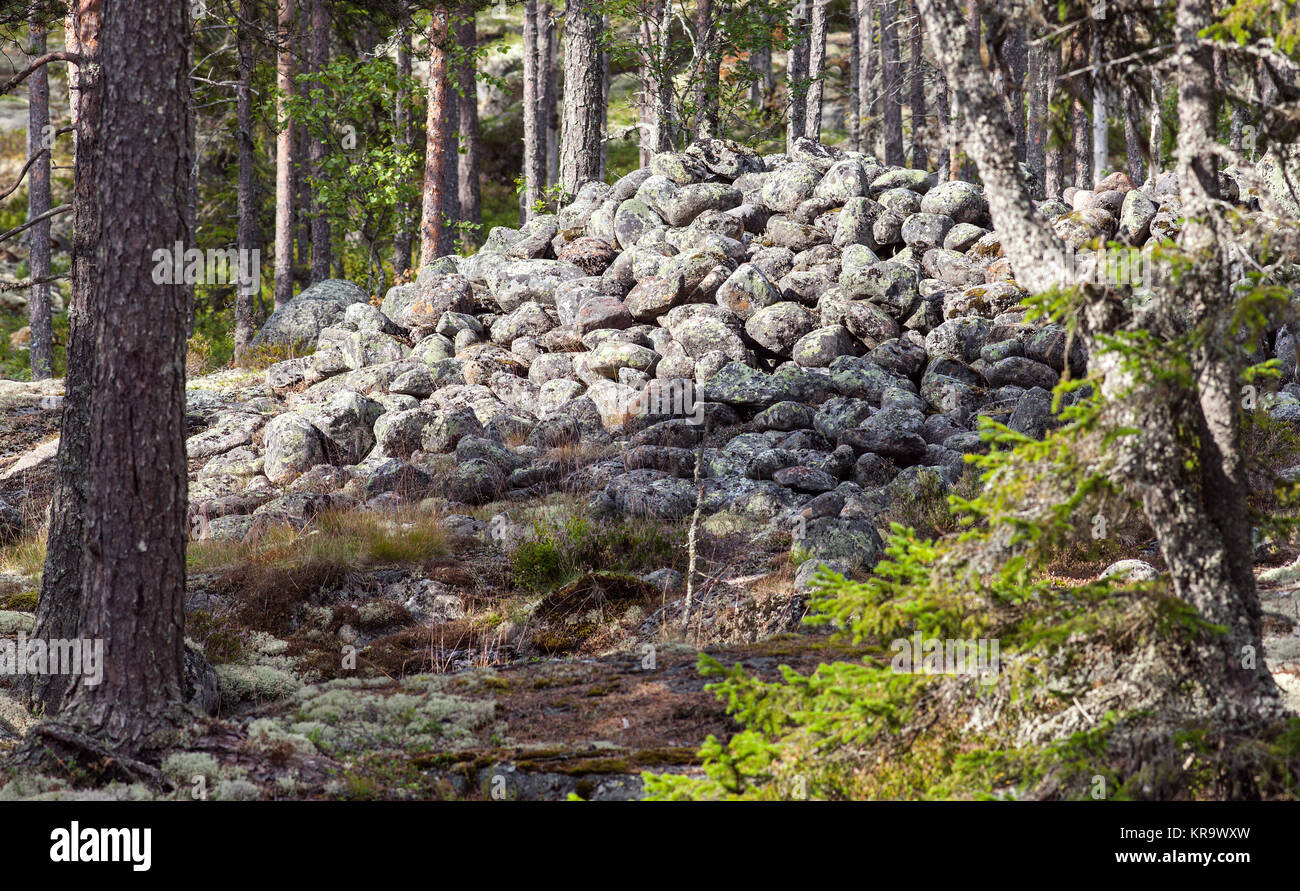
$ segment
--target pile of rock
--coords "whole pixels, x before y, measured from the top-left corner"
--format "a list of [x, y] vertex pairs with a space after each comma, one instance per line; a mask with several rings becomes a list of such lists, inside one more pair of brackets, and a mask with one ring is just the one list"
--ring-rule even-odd
[[[803, 140], [787, 155], [759, 156], [728, 140], [705, 140], [608, 184], [588, 183], [559, 213], [537, 217], [520, 229], [495, 228], [473, 257], [442, 257], [373, 306], [361, 289], [342, 281], [322, 282], [276, 312], [259, 336], [259, 343], [315, 342], [314, 355], [277, 363], [252, 382], [232, 376], [200, 383], [189, 400], [199, 431], [190, 439], [196, 528], [205, 535], [245, 536], [263, 519], [303, 521], [324, 505], [436, 496], [467, 505], [558, 489], [587, 492], [593, 512], [677, 518], [700, 506], [706, 515], [726, 510], [796, 530], [810, 555], [803, 577], [823, 561], [844, 569], [873, 566], [881, 546], [873, 520], [892, 502], [928, 486], [949, 487], [964, 470], [963, 454], [982, 450], [976, 418], [989, 416], [1037, 438], [1054, 423], [1049, 392], [1066, 367], [1083, 374], [1087, 358], [1058, 326], [1026, 323], [1022, 297], [980, 187]], [[1134, 245], [1175, 235], [1179, 208], [1174, 174], [1138, 189], [1117, 173], [1093, 191], [1073, 191], [1037, 205], [1081, 263], [1095, 262], [1094, 247], [1114, 239]], [[574, 471], [554, 454], [559, 447], [605, 447], [605, 457]]]

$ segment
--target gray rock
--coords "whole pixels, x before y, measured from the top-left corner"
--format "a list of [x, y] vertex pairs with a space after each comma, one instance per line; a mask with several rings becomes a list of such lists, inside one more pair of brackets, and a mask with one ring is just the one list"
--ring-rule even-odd
[[349, 305], [368, 302], [368, 296], [362, 288], [350, 282], [333, 278], [317, 283], [274, 311], [252, 342], [253, 347], [276, 345], [302, 345], [315, 343], [322, 329], [341, 321]]

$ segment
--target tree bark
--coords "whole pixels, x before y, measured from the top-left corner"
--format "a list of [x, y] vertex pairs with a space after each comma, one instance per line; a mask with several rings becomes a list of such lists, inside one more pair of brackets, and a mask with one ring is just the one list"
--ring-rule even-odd
[[860, 101], [861, 53], [860, 39], [859, 0], [850, 0], [849, 11], [849, 24], [850, 66], [848, 84], [849, 90], [847, 124], [849, 139], [849, 145], [853, 150], [861, 151], [861, 119], [859, 111]]
[[954, 135], [954, 128], [949, 101], [949, 95], [945, 73], [941, 69], [935, 71], [935, 99], [936, 115], [941, 128], [941, 144], [936, 168], [940, 181], [950, 178], [951, 160], [955, 153], [956, 139]]
[[[101, 160], [99, 149], [101, 95], [99, 58], [102, 0], [76, 0], [69, 10], [65, 41], [84, 60], [70, 72], [70, 102], [75, 122], [75, 151], [73, 189], [73, 244], [71, 264], [71, 296], [68, 307], [67, 370], [45, 560], [32, 637], [44, 640], [77, 638], [82, 596], [83, 547], [90, 454], [90, 409], [97, 355], [91, 319], [100, 266], [96, 254], [99, 225], [98, 177]], [[67, 675], [28, 675], [26, 693], [33, 705], [51, 716], [60, 712], [70, 679]]]
[[294, 91], [293, 76], [292, 45], [294, 30], [294, 0], [278, 0], [277, 29], [277, 123], [280, 128], [277, 134], [275, 225], [275, 266], [274, 301], [277, 309], [293, 298], [293, 248], [294, 218], [293, 170], [296, 161], [295, 152], [294, 128], [288, 117], [286, 100]]
[[94, 445], [89, 468], [79, 637], [103, 642], [105, 669], [101, 684], [90, 685], [75, 679], [61, 722], [126, 756], [162, 747], [158, 732], [173, 730], [182, 705], [187, 482], [185, 435], [185, 355], [190, 303], [183, 282], [154, 283], [155, 250], [193, 244], [188, 199], [192, 148], [188, 135], [191, 31], [187, 4], [109, 5], [100, 32], [101, 165], [95, 183], [100, 208], [97, 250], [99, 261], [93, 324], [98, 347], [90, 417], [90, 440]]
[[[254, 46], [250, 22], [256, 20], [251, 0], [240, 0], [240, 20], [237, 24], [238, 60], [237, 110], [236, 115], [238, 169], [237, 192], [237, 247], [242, 256], [251, 258], [258, 247], [254, 154], [252, 131], [252, 78], [254, 63]], [[254, 288], [241, 283], [236, 293], [234, 335], [235, 359], [244, 358], [254, 334], [254, 301], [256, 294]]]
[[[409, 86], [412, 70], [411, 56], [412, 42], [409, 22], [403, 22], [402, 31], [396, 48], [396, 60], [399, 82], [395, 99], [394, 141], [399, 152], [404, 153], [412, 151], [415, 143], [413, 115], [410, 107], [411, 97]], [[394, 277], [400, 277], [410, 269], [413, 238], [414, 209], [403, 201], [397, 208], [394, 232], [393, 255]]]
[[464, 150], [458, 154], [458, 201], [460, 218], [474, 226], [462, 230], [462, 241], [469, 247], [475, 247], [482, 242], [481, 226], [482, 222], [480, 174], [480, 147], [477, 95], [477, 34], [474, 4], [467, 2], [462, 5], [456, 31], [456, 39], [463, 53], [457, 79], [459, 84], [458, 101], [459, 130], [464, 143]]
[[927, 169], [929, 165], [928, 154], [923, 141], [926, 128], [923, 51], [923, 35], [920, 16], [914, 0], [911, 4], [910, 45], [910, 99], [912, 127], [912, 168]]
[[1158, 72], [1152, 71], [1149, 126], [1149, 137], [1150, 149], [1147, 182], [1154, 182], [1155, 178], [1161, 173], [1161, 166], [1163, 151], [1162, 115], [1163, 93], [1163, 84]]
[[[1028, 50], [1025, 83], [1027, 106], [1025, 137], [1025, 161], [1037, 189], [1045, 189], [1046, 160], [1045, 156], [1046, 124], [1047, 113], [1044, 76], [1044, 58], [1047, 51], [1039, 47], [1033, 47]], [[1034, 197], [1043, 198], [1043, 194], [1037, 191]]]
[[[1071, 85], [1072, 98], [1071, 111], [1071, 124], [1073, 144], [1074, 186], [1079, 189], [1091, 189], [1093, 185], [1091, 118], [1084, 100], [1087, 81], [1086, 75], [1076, 74]], [[1069, 52], [1068, 61], [1070, 71], [1079, 71], [1088, 65], [1088, 34], [1077, 32], [1068, 39]]]
[[[459, 194], [459, 97], [452, 85], [451, 58], [447, 52], [442, 75], [447, 84], [447, 94], [437, 139], [446, 146], [443, 162], [442, 216], [444, 223], [440, 233], [438, 248], [438, 256], [448, 256], [458, 252], [458, 239], [459, 227], [455, 225], [460, 219]], [[449, 12], [448, 34], [453, 34]]]
[[1028, 49], [1024, 25], [1015, 25], [1011, 30], [1004, 45], [1004, 55], [1011, 81], [1007, 85], [1007, 94], [1018, 159], [1023, 163], [1027, 161], [1026, 104], [1026, 89], [1028, 65]]
[[[557, 29], [552, 7], [549, 2], [539, 6], [539, 45], [542, 55], [539, 66], [544, 76], [542, 83], [542, 113], [545, 134], [546, 186], [548, 190], [559, 182], [559, 81]], [[548, 191], [547, 206], [553, 208], [555, 202]]]
[[811, 18], [809, 38], [808, 75], [809, 82], [805, 113], [804, 135], [809, 139], [820, 141], [826, 61], [826, 48], [828, 5], [829, 0], [811, 0]]
[[1091, 45], [1092, 67], [1092, 166], [1095, 182], [1100, 180], [1109, 166], [1108, 147], [1109, 99], [1106, 81], [1101, 69], [1104, 60], [1103, 27], [1103, 21], [1094, 19], [1092, 25], [1093, 29]]
[[560, 185], [568, 195], [576, 195], [583, 183], [600, 180], [601, 114], [604, 101], [600, 47], [602, 23], [599, 11], [583, 0], [567, 0], [565, 11], [564, 64], [565, 70]]
[[876, 26], [878, 11], [876, 0], [859, 0], [860, 17], [859, 36], [861, 64], [859, 73], [858, 104], [857, 110], [860, 121], [860, 135], [861, 150], [868, 154], [874, 154], [876, 150], [876, 118], [879, 107], [879, 92], [877, 84], [877, 73], [879, 54], [876, 44]]
[[1141, 128], [1139, 102], [1136, 91], [1130, 83], [1126, 83], [1123, 90], [1125, 149], [1127, 161], [1127, 172], [1131, 182], [1136, 186], [1141, 184], [1145, 178], [1145, 171], [1143, 162], [1140, 135]]
[[448, 100], [446, 43], [449, 35], [449, 15], [446, 6], [437, 6], [432, 9], [428, 37], [430, 52], [426, 126], [426, 146], [421, 223], [420, 266], [428, 265], [440, 256], [440, 247], [445, 244], [444, 206], [445, 172], [449, 148], [442, 132]]
[[1043, 59], [1042, 83], [1043, 97], [1042, 104], [1045, 116], [1043, 137], [1045, 145], [1044, 158], [1044, 181], [1045, 197], [1058, 198], [1062, 196], [1065, 185], [1065, 147], [1063, 143], [1053, 138], [1047, 126], [1046, 115], [1050, 112], [1051, 102], [1058, 84], [1062, 57], [1061, 49], [1050, 44], [1043, 49]]
[[899, 45], [896, 25], [897, 0], [885, 0], [881, 7], [881, 39], [880, 46], [884, 111], [883, 115], [885, 160], [887, 165], [900, 166], [905, 163], [902, 128], [902, 87], [900, 73]]
[[791, 149], [796, 138], [803, 136], [806, 124], [807, 94], [807, 69], [809, 58], [807, 27], [810, 0], [796, 0], [792, 5], [788, 22], [789, 38], [792, 42], [787, 54], [788, 115], [787, 122], [787, 152]]
[[[316, 197], [316, 188], [312, 189], [311, 242], [312, 246], [310, 280], [312, 284], [329, 278], [331, 263], [331, 226], [327, 208]], [[324, 90], [324, 81], [318, 76], [330, 62], [330, 11], [326, 0], [312, 0], [311, 17], [310, 63], [313, 71], [318, 75], [314, 86], [316, 90]], [[313, 182], [318, 183], [325, 179], [324, 160], [328, 151], [322, 136], [314, 135], [310, 137], [310, 156]]]
[[524, 66], [523, 101], [524, 146], [523, 151], [524, 181], [522, 217], [525, 222], [533, 217], [543, 196], [546, 174], [545, 143], [545, 129], [541, 108], [543, 93], [542, 78], [545, 74], [539, 70], [539, 46], [537, 0], [525, 0], [523, 20]]
[[[50, 127], [48, 66], [41, 66], [28, 80], [29, 125], [28, 130], [28, 156], [38, 158], [29, 170], [28, 187], [28, 220], [36, 220], [51, 209], [50, 162], [54, 141]], [[53, 363], [53, 335], [51, 315], [51, 284], [46, 282], [30, 287], [28, 304], [30, 341], [29, 354], [32, 381], [51, 378]], [[29, 231], [29, 279], [38, 282], [50, 275], [51, 259], [50, 221], [46, 219], [35, 224]], [[46, 52], [46, 32], [38, 14], [33, 14], [29, 28], [29, 54], [39, 57]]]

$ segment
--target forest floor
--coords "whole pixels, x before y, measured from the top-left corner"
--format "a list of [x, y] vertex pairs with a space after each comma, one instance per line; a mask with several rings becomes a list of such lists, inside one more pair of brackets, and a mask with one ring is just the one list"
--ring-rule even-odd
[[[523, 644], [511, 618], [528, 598], [516, 591], [485, 589], [504, 578], [506, 558], [490, 540], [452, 535], [445, 540], [441, 556], [415, 564], [391, 561], [363, 566], [306, 597], [314, 605], [355, 623], [365, 653], [356, 672], [322, 670], [320, 636], [279, 627], [268, 618], [265, 629], [216, 624], [214, 604], [229, 576], [208, 570], [192, 574], [188, 602], [205, 626], [187, 628], [190, 638], [204, 638], [224, 699], [219, 715], [197, 722], [193, 737], [162, 765], [174, 797], [334, 799], [467, 798], [529, 800], [638, 798], [643, 790], [642, 772], [700, 772], [700, 747], [710, 735], [724, 740], [738, 729], [697, 668], [701, 652], [771, 681], [784, 665], [806, 674], [825, 662], [852, 658], [857, 650], [800, 624], [804, 601], [790, 590], [791, 573], [769, 554], [714, 550], [703, 561], [706, 583], [686, 631], [654, 602], [667, 596], [637, 589], [632, 610], [580, 644], [563, 644], [553, 656]], [[0, 383], [0, 495], [31, 519], [48, 496], [58, 399], [55, 384]], [[1300, 565], [1281, 553], [1259, 569], [1265, 620], [1265, 657], [1291, 711], [1300, 711]], [[423, 580], [474, 593], [451, 639], [399, 617], [367, 621], [397, 586]], [[0, 573], [0, 635], [30, 630], [42, 548], [26, 539], [6, 549]], [[68, 777], [21, 776], [4, 791], [6, 797], [136, 797], [153, 794], [137, 784], [74, 788]], [[0, 680], [0, 766], [37, 719], [18, 705], [11, 678]], [[612, 616], [621, 609], [615, 576], [584, 575]], [[223, 656], [223, 643], [238, 637], [238, 655]]]

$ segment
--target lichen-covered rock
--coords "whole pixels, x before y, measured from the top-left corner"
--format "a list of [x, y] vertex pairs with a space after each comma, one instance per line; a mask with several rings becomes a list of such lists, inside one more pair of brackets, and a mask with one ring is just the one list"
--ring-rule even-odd
[[324, 439], [318, 429], [304, 416], [294, 413], [285, 413], [272, 420], [266, 427], [264, 436], [265, 458], [264, 468], [266, 476], [274, 483], [283, 484], [319, 464], [327, 463]]
[[787, 164], [768, 175], [764, 180], [762, 190], [762, 203], [771, 210], [779, 214], [793, 213], [801, 204], [812, 196], [822, 176], [811, 164], [799, 162]]
[[970, 183], [954, 180], [940, 183], [928, 191], [922, 199], [919, 206], [921, 212], [942, 215], [948, 217], [956, 223], [983, 225], [988, 220], [988, 206], [980, 188]]
[[745, 330], [757, 342], [773, 352], [788, 354], [796, 341], [817, 327], [817, 317], [798, 303], [783, 301], [758, 309], [745, 323]]
[[317, 283], [275, 310], [254, 338], [252, 346], [291, 345], [298, 346], [315, 343], [322, 330], [342, 320], [348, 307], [353, 304], [367, 302], [369, 298], [364, 290], [351, 282], [329, 279]]

